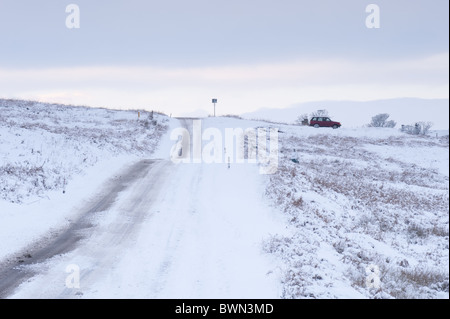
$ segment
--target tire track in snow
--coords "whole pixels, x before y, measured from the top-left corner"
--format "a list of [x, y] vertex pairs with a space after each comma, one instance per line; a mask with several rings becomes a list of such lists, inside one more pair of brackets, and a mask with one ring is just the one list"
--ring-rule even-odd
[[[229, 171], [224, 164], [180, 163], [176, 165], [169, 161], [162, 160], [153, 162], [141, 176], [114, 197], [114, 203], [109, 205], [105, 211], [98, 215], [99, 222], [88, 230], [92, 235], [83, 237], [72, 251], [59, 259], [54, 259], [37, 269], [43, 274], [34, 278], [12, 297], [75, 298], [262, 298], [278, 296], [277, 287], [273, 276], [268, 278], [270, 267], [258, 249], [262, 239], [272, 227], [271, 222], [267, 217], [267, 211], [261, 204], [257, 187], [260, 182], [255, 176], [258, 172], [257, 167], [249, 165], [235, 166]], [[80, 264], [80, 289], [65, 289], [64, 284], [67, 275], [64, 271], [65, 265]], [[192, 120], [185, 119], [179, 122], [192, 133]]]
[[[68, 228], [59, 231], [59, 234], [49, 239], [45, 239], [32, 245], [23, 252], [15, 257], [11, 258], [0, 267], [0, 298], [5, 298], [10, 294], [21, 284], [36, 275], [36, 265], [44, 263], [54, 257], [62, 255], [74, 250], [87, 235], [95, 230], [91, 219], [100, 213], [108, 210], [115, 202], [120, 193], [127, 189], [137, 181], [146, 176], [151, 167], [155, 164], [156, 160], [141, 160], [123, 171], [121, 175], [112, 179], [104, 188], [81, 212], [78, 219], [70, 224]], [[130, 233], [132, 229], [122, 229], [122, 234]]]

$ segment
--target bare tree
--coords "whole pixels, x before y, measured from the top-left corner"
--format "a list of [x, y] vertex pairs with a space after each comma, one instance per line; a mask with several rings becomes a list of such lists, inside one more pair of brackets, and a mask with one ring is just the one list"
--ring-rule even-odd
[[305, 122], [307, 126], [308, 120], [308, 115], [309, 114], [305, 113], [303, 114], [302, 114], [296, 119], [295, 124], [300, 125], [305, 125]]
[[429, 133], [430, 129], [433, 125], [433, 123], [431, 122], [418, 122], [413, 125], [402, 125], [401, 130], [403, 132], [414, 135], [426, 135]]
[[430, 132], [429, 131], [433, 125], [433, 123], [429, 122], [418, 122], [419, 130], [420, 133], [418, 133], [422, 135], [426, 135]]
[[316, 111], [311, 113], [310, 116], [313, 117], [329, 117], [329, 112], [325, 109], [320, 109]]
[[382, 113], [372, 117], [372, 120], [370, 124], [367, 125], [370, 127], [380, 127], [393, 128], [395, 127], [397, 123], [394, 121], [393, 120], [387, 121], [390, 115], [386, 113]]

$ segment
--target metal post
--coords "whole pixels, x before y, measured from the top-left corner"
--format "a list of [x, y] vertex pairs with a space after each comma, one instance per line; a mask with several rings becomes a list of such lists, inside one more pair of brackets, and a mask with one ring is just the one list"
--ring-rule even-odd
[[215, 112], [216, 107], [217, 99], [212, 99], [212, 103], [214, 104], [214, 118], [216, 115], [216, 110]]

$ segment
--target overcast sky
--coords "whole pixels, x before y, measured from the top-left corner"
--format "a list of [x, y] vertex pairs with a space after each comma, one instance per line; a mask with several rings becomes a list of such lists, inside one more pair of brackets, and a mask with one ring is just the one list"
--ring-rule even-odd
[[[402, 97], [449, 98], [449, 56], [449, 0], [367, 0], [166, 0], [162, 1], [142, 0], [0, 0], [0, 98], [16, 98], [118, 108], [141, 108], [154, 109], [178, 116], [201, 108], [212, 112], [211, 98], [218, 98], [218, 114], [249, 112], [261, 107], [285, 107], [302, 102], [326, 100], [371, 100]], [[80, 28], [69, 29], [66, 25], [66, 6], [74, 3], [80, 8]], [[366, 19], [370, 14], [365, 8], [372, 2], [380, 7], [380, 28], [367, 28]]]

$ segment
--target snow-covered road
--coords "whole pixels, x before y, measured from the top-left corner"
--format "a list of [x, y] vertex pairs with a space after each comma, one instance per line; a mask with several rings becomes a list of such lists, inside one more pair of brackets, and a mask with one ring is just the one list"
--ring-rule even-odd
[[[170, 129], [153, 158], [135, 163], [104, 185], [99, 193], [82, 208], [78, 219], [58, 235], [39, 247], [23, 260], [11, 263], [0, 271], [0, 297], [17, 298], [279, 298], [281, 289], [279, 274], [276, 263], [270, 256], [262, 253], [261, 242], [271, 233], [279, 233], [282, 229], [279, 215], [270, 209], [264, 201], [264, 184], [255, 164], [234, 164], [229, 169], [227, 164], [186, 163], [176, 164], [170, 160], [170, 150], [174, 142], [169, 139]], [[178, 124], [192, 130], [191, 120], [182, 120]], [[175, 119], [172, 123], [172, 130], [177, 124]], [[214, 123], [215, 127], [220, 127], [220, 123]]]

